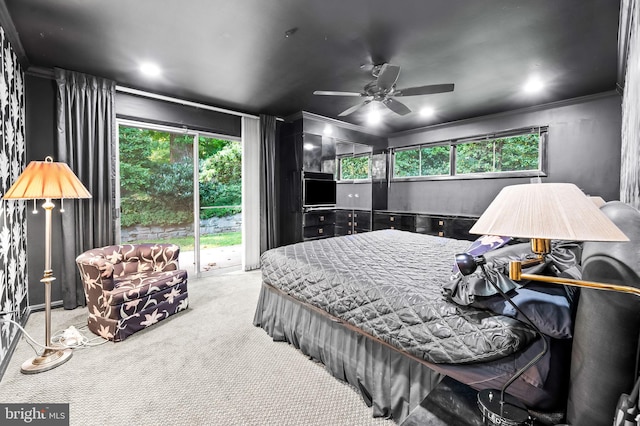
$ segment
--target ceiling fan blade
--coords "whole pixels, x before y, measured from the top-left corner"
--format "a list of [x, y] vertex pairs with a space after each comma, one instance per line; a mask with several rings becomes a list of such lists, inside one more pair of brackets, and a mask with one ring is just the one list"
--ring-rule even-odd
[[345, 116], [349, 115], [353, 113], [370, 102], [372, 102], [369, 100], [365, 100], [364, 102], [357, 104], [338, 114], [338, 116]]
[[391, 88], [396, 82], [398, 78], [400, 71], [400, 67], [395, 65], [383, 64], [378, 75], [377, 81], [377, 85], [380, 89], [387, 90]]
[[390, 98], [383, 102], [384, 105], [391, 110], [396, 113], [403, 116], [411, 112], [411, 111], [407, 106], [400, 102]]
[[337, 96], [348, 96], [359, 97], [363, 96], [361, 93], [357, 92], [353, 92], [331, 91], [325, 91], [320, 90], [312, 92], [314, 95], [318, 95]]
[[454, 84], [439, 84], [435, 85], [429, 85], [414, 87], [396, 90], [393, 96], [407, 96], [422, 95], [442, 93], [446, 92], [450, 92], [454, 90]]

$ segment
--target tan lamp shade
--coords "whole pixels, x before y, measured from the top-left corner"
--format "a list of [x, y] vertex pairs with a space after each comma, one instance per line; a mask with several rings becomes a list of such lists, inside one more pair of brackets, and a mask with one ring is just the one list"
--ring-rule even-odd
[[91, 198], [91, 194], [72, 171], [67, 164], [60, 162], [53, 162], [52, 157], [48, 157], [43, 161], [32, 161], [5, 194], [2, 199], [49, 199], [78, 198]]
[[605, 215], [600, 211], [596, 204], [575, 185], [567, 183], [533, 183], [531, 184], [505, 186], [470, 230], [474, 234], [508, 236], [518, 238], [532, 238], [554, 240], [594, 241], [629, 241], [626, 235]]

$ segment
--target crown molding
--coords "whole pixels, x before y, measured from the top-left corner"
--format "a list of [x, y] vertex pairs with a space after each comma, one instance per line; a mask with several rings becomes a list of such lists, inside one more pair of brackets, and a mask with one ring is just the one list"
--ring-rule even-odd
[[5, 0], [0, 0], [0, 25], [4, 30], [6, 36], [13, 50], [17, 57], [20, 64], [24, 70], [29, 69], [30, 65], [28, 58], [22, 44], [19, 36], [7, 7]]
[[440, 123], [390, 134], [388, 136], [389, 139], [448, 127], [474, 123], [480, 121], [484, 121], [488, 119], [498, 118], [527, 113], [545, 110], [547, 109], [568, 106], [576, 104], [600, 99], [613, 96], [621, 96], [617, 90], [612, 90], [604, 92], [573, 98], [547, 103], [527, 107], [493, 114], [480, 116], [454, 121]]

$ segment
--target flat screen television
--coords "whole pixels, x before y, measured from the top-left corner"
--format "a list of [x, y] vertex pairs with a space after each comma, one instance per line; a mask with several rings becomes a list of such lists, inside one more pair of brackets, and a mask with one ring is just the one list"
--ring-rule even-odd
[[332, 180], [314, 179], [304, 179], [303, 200], [303, 205], [306, 207], [315, 206], [336, 205], [336, 181]]

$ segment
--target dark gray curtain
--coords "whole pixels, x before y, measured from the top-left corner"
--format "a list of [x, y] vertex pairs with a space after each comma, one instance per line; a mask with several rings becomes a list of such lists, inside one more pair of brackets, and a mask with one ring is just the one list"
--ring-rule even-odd
[[115, 83], [104, 79], [56, 68], [55, 73], [57, 85], [57, 118], [56, 161], [66, 162], [91, 193], [93, 198], [86, 200], [68, 200], [65, 204], [65, 212], [59, 216], [61, 221], [60, 252], [61, 263], [56, 270], [62, 290], [64, 309], [70, 309], [85, 305], [85, 297], [80, 277], [75, 264], [75, 257], [89, 249], [113, 244], [115, 240], [114, 209], [115, 154], [114, 150], [116, 129], [114, 104], [115, 92]]
[[267, 250], [278, 246], [278, 235], [277, 224], [278, 206], [276, 186], [276, 120], [274, 116], [260, 115], [260, 142], [261, 146], [260, 165], [261, 170], [260, 173], [261, 196], [260, 205], [261, 210], [260, 221], [260, 227], [261, 231], [260, 240], [260, 252], [263, 253]]

